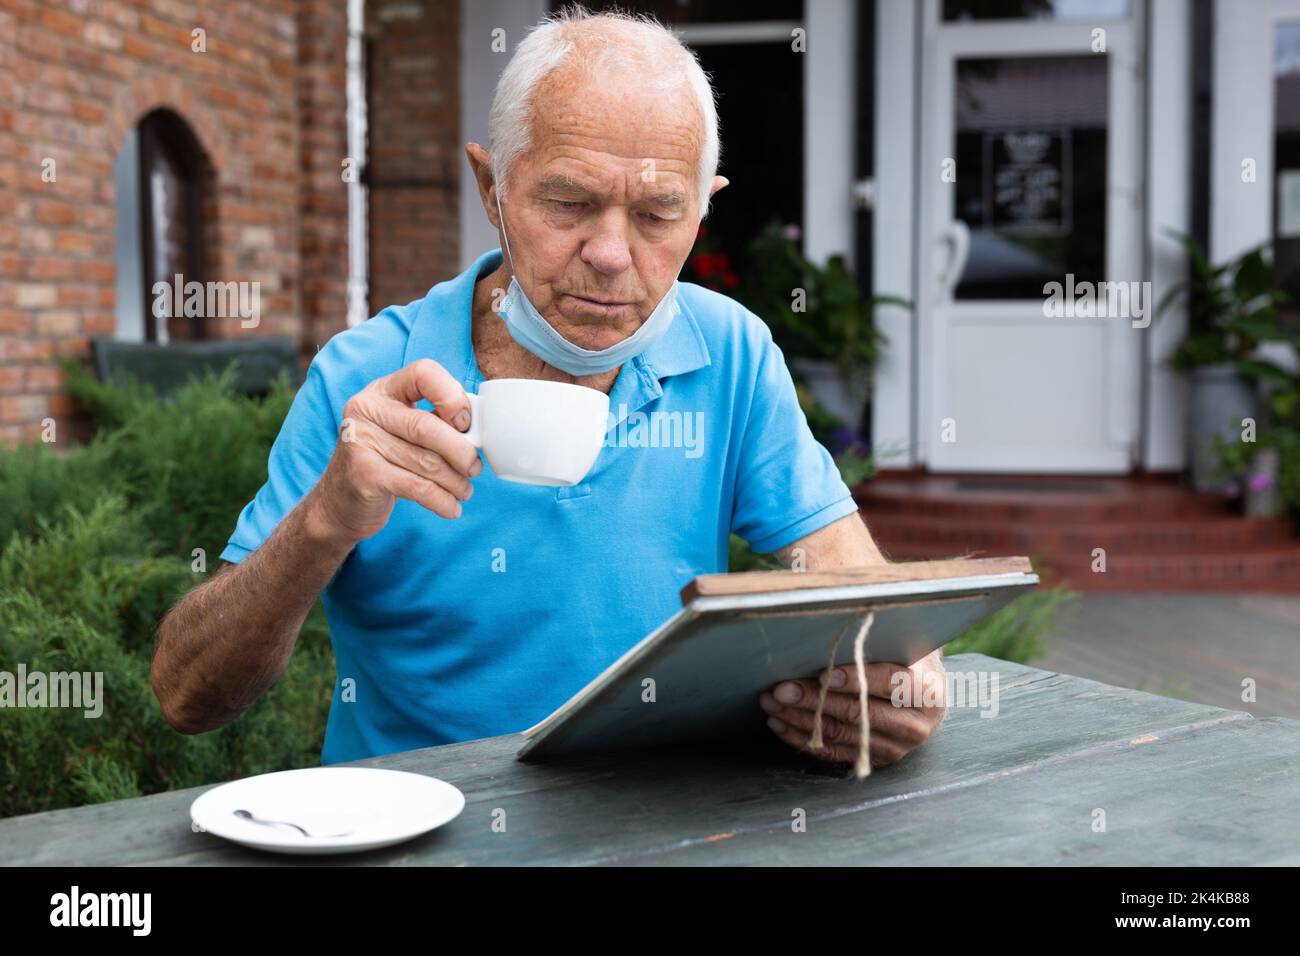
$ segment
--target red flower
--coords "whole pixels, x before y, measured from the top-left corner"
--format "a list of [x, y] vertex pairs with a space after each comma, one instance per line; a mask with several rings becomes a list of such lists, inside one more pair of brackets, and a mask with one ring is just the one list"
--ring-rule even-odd
[[694, 258], [694, 266], [698, 274], [702, 277], [707, 277], [725, 271], [728, 265], [726, 256], [718, 253], [703, 253]]

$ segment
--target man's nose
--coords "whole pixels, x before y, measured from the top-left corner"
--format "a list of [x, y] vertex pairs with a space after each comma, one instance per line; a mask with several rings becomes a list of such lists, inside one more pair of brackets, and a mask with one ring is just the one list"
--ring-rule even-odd
[[584, 262], [601, 273], [615, 275], [627, 269], [631, 264], [631, 255], [626, 233], [627, 225], [619, 216], [617, 209], [610, 209], [599, 221], [597, 234], [584, 243], [581, 255]]

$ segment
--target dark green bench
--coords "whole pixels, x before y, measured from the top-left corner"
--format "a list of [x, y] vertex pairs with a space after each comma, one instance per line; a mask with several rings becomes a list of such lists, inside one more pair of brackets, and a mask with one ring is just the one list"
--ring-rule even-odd
[[237, 362], [234, 385], [238, 394], [264, 395], [281, 374], [287, 374], [292, 384], [301, 385], [300, 361], [297, 348], [291, 339], [278, 337], [259, 337], [254, 339], [182, 341], [161, 345], [150, 343], [132, 343], [100, 338], [91, 339], [91, 354], [99, 381], [121, 383], [131, 379], [153, 386], [162, 394], [174, 392], [192, 378], [202, 378], [209, 374], [217, 374]]

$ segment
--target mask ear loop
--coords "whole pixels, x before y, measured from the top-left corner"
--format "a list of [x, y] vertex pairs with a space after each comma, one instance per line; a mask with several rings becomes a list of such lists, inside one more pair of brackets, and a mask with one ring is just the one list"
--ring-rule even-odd
[[513, 264], [513, 258], [509, 247], [508, 236], [504, 221], [504, 217], [501, 205], [499, 189], [494, 184], [494, 194], [501, 224], [502, 233], [505, 244], [505, 250], [510, 263], [511, 272], [515, 275], [515, 268]]

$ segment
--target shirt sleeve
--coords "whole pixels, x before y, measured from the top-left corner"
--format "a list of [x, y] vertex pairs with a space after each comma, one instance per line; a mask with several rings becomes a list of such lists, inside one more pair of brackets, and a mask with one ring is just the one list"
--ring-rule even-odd
[[328, 464], [336, 443], [337, 426], [318, 361], [313, 361], [304, 383], [299, 389], [269, 454], [267, 481], [240, 514], [234, 531], [220, 558], [238, 564], [263, 543], [281, 521], [316, 484]]
[[740, 446], [731, 530], [745, 539], [756, 553], [772, 553], [859, 509], [829, 452], [814, 438], [798, 401], [793, 381], [779, 347], [772, 340], [766, 326], [762, 324], [761, 351]]

